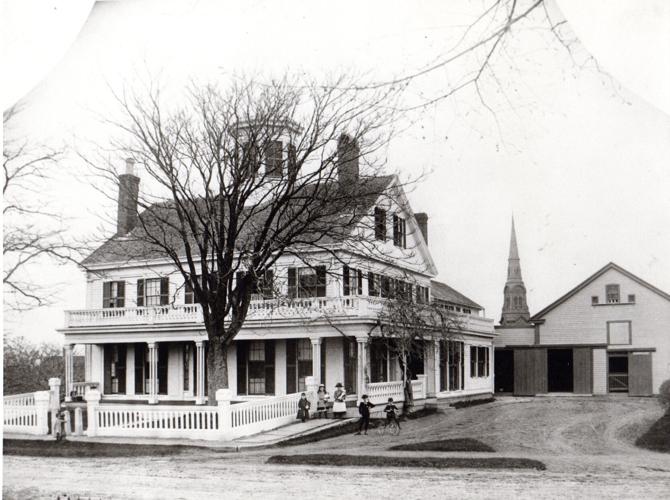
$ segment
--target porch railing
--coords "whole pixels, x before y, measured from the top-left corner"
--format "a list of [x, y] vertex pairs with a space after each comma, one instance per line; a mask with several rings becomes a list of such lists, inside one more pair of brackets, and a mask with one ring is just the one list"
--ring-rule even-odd
[[32, 406], [35, 404], [34, 393], [25, 393], [23, 394], [9, 395], [3, 397], [3, 407], [12, 406]]
[[[131, 308], [109, 308], [65, 311], [65, 328], [104, 325], [141, 324], [179, 323], [190, 322], [202, 322], [201, 308], [199, 304], [186, 304]], [[289, 319], [294, 318], [310, 319], [323, 315], [347, 315], [358, 314], [368, 310], [368, 304], [361, 297], [335, 297], [288, 299], [254, 300], [250, 303], [247, 320]], [[374, 309], [374, 305], [369, 305], [370, 309]]]
[[73, 396], [77, 397], [81, 397], [83, 398], [87, 390], [94, 389], [98, 388], [99, 383], [97, 382], [84, 381], [86, 382], [73, 382], [72, 387]]
[[[385, 382], [371, 383], [367, 384], [366, 389], [368, 395], [373, 404], [379, 404], [386, 403], [389, 397], [393, 398], [394, 402], [403, 402], [405, 398], [402, 380]], [[417, 380], [411, 380], [413, 396], [415, 400], [426, 399], [426, 379], [425, 375], [419, 375]]]
[[[295, 421], [298, 409], [298, 403], [300, 399], [300, 392], [288, 395], [231, 405], [231, 417], [232, 437], [237, 438], [262, 432], [288, 424]], [[308, 392], [307, 398], [314, 401], [315, 394]]]

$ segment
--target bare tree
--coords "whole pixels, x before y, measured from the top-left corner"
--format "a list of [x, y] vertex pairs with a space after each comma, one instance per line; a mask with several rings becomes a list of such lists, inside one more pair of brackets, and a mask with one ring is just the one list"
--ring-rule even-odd
[[61, 264], [76, 261], [80, 246], [69, 240], [62, 215], [49, 209], [45, 197], [46, 186], [53, 177], [53, 171], [62, 157], [63, 151], [36, 144], [29, 139], [7, 139], [9, 129], [18, 110], [14, 107], [3, 113], [3, 126], [5, 133], [3, 148], [3, 203], [3, 281], [5, 296], [5, 307], [16, 310], [28, 309], [49, 304], [56, 290], [30, 274], [31, 267], [41, 262]]
[[413, 372], [413, 359], [420, 360], [424, 359], [427, 346], [432, 345], [434, 341], [443, 341], [455, 339], [463, 330], [463, 317], [434, 302], [429, 303], [412, 294], [411, 288], [405, 289], [406, 285], [400, 290], [396, 288], [393, 292], [391, 297], [383, 301], [379, 316], [378, 328], [379, 334], [378, 338], [386, 349], [391, 359], [398, 362], [404, 389], [404, 410], [408, 412], [413, 405], [412, 381], [418, 374]]
[[[366, 236], [351, 231], [369, 218], [368, 208], [387, 188], [393, 177], [381, 175], [384, 163], [372, 159], [387, 143], [393, 118], [390, 103], [398, 93], [394, 90], [355, 92], [343, 80], [326, 86], [286, 79], [266, 85], [240, 80], [224, 90], [212, 85], [191, 87], [179, 105], [169, 106], [155, 85], [144, 92], [117, 96], [124, 118], [115, 123], [121, 133], [113, 148], [131, 156], [142, 165], [149, 184], [139, 196], [137, 226], [129, 233], [112, 239], [99, 251], [115, 254], [118, 260], [157, 257], [169, 258], [200, 305], [209, 341], [207, 360], [209, 394], [228, 385], [226, 352], [245, 321], [253, 292], [265, 284], [266, 273], [282, 256], [290, 254], [314, 267], [310, 254], [315, 250], [335, 254], [339, 247], [359, 243], [374, 251]], [[84, 158], [92, 167], [117, 184], [120, 176], [104, 154], [97, 158]], [[296, 289], [289, 276], [289, 296]]]

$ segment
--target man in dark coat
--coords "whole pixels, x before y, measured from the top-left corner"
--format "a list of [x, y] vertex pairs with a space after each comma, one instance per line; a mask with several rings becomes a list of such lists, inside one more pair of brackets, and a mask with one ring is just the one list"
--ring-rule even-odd
[[369, 399], [367, 395], [363, 395], [362, 400], [359, 405], [359, 413], [361, 417], [359, 421], [359, 431], [354, 435], [360, 435], [363, 430], [366, 436], [369, 427], [370, 415], [370, 408], [374, 407], [375, 405], [369, 402]]

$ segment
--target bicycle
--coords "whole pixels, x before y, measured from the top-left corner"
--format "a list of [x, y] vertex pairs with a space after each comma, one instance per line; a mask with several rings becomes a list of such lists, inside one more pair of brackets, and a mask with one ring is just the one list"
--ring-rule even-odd
[[383, 423], [380, 423], [377, 427], [377, 431], [380, 436], [382, 436], [387, 433], [393, 436], [399, 435], [400, 431], [400, 427], [396, 416], [396, 418], [388, 420], [389, 419], [384, 419]]

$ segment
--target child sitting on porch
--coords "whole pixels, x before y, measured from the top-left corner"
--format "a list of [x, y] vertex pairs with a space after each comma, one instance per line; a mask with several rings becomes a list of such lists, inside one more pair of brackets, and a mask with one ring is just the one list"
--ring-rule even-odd
[[299, 409], [298, 410], [297, 419], [300, 419], [304, 423], [309, 417], [310, 402], [306, 397], [306, 393], [302, 393], [298, 405]]

